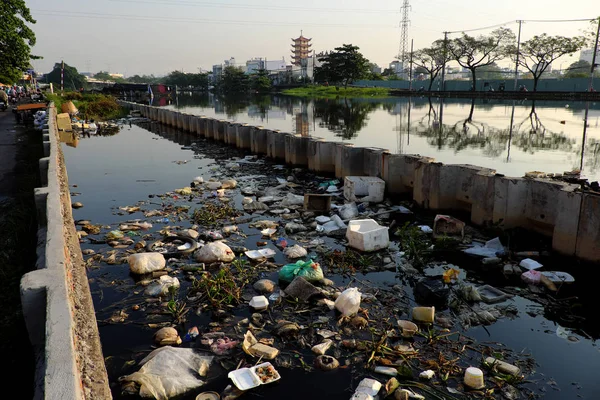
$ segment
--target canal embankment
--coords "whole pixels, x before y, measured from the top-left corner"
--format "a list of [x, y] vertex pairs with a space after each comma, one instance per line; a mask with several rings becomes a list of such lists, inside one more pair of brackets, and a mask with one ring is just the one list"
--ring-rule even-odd
[[59, 141], [56, 120], [56, 107], [51, 103], [47, 110], [48, 122], [43, 131], [43, 141], [44, 157], [39, 160], [42, 187], [35, 189], [35, 199], [39, 225], [37, 233], [38, 243], [36, 269], [24, 275], [21, 282], [21, 298], [26, 325], [36, 358], [35, 387], [35, 398], [60, 399], [104, 399], [111, 398], [89, 286], [71, 210], [71, 200], [67, 174]]
[[356, 175], [376, 176], [385, 180], [388, 194], [409, 196], [420, 206], [431, 211], [459, 211], [470, 215], [470, 222], [480, 226], [490, 224], [507, 229], [520, 227], [551, 237], [553, 249], [559, 253], [594, 262], [600, 262], [600, 220], [597, 216], [600, 208], [600, 196], [591, 192], [581, 190], [581, 185], [545, 178], [506, 177], [491, 169], [468, 165], [441, 164], [432, 158], [418, 155], [392, 154], [386, 149], [354, 146], [348, 143], [327, 141], [314, 137], [308, 137], [196, 115], [189, 114], [163, 108], [122, 101], [123, 106], [140, 111], [142, 116], [203, 137], [209, 138], [314, 171], [333, 174], [337, 177]]

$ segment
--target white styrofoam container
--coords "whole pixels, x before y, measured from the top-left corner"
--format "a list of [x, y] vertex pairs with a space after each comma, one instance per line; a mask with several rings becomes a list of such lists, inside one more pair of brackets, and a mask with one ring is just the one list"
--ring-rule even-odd
[[528, 270], [535, 270], [541, 268], [543, 265], [532, 259], [528, 258], [522, 260], [519, 265], [521, 267]]
[[376, 203], [382, 202], [384, 200], [385, 188], [385, 181], [377, 177], [363, 176], [347, 176], [344, 180], [344, 198], [349, 201], [362, 202], [366, 201]]
[[362, 251], [374, 251], [389, 247], [389, 236], [388, 227], [381, 226], [374, 219], [366, 219], [360, 220], [350, 221], [346, 232], [346, 236], [350, 246]]
[[268, 299], [264, 296], [255, 296], [250, 300], [249, 304], [251, 307], [257, 310], [264, 310], [268, 308], [269, 304]]
[[263, 383], [255, 371], [259, 368], [264, 367], [272, 366], [271, 362], [266, 362], [250, 368], [242, 368], [229, 372], [228, 376], [239, 390], [245, 391], [254, 388], [263, 384], [268, 384], [276, 381], [281, 378], [277, 371], [275, 371], [276, 375], [275, 379], [265, 383]]

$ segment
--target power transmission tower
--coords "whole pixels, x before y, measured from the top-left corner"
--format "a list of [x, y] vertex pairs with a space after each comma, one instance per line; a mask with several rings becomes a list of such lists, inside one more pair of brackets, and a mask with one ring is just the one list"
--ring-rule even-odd
[[410, 7], [409, 0], [403, 0], [403, 4], [401, 8], [402, 19], [400, 24], [401, 26], [401, 33], [399, 51], [398, 59], [403, 62], [403, 69], [408, 56], [407, 51], [409, 31], [409, 26], [410, 22], [409, 17], [409, 11]]

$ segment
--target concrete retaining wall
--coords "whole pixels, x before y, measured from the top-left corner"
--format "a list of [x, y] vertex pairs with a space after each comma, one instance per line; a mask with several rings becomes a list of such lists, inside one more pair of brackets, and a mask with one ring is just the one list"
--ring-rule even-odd
[[21, 297], [24, 315], [31, 343], [36, 354], [35, 399], [110, 399], [111, 395], [102, 353], [93, 305], [84, 264], [72, 217], [69, 187], [56, 124], [56, 111], [52, 103], [48, 110], [49, 119], [48, 127], [43, 133], [45, 158], [40, 160], [40, 172], [44, 187], [34, 190], [39, 224], [36, 270], [24, 275], [21, 281]]
[[[522, 227], [553, 237], [553, 249], [563, 254], [576, 256], [587, 261], [600, 262], [600, 196], [579, 191], [580, 186], [546, 179], [512, 178], [499, 175], [493, 170], [470, 165], [444, 165], [431, 158], [418, 155], [394, 155], [384, 149], [356, 147], [351, 144], [325, 141], [319, 138], [308, 138], [268, 129], [202, 117], [204, 129], [192, 132], [197, 135], [222, 141], [235, 146], [282, 161], [322, 173], [331, 173], [339, 178], [352, 175], [376, 176], [385, 180], [388, 193], [394, 195], [410, 195], [417, 204], [426, 209], [444, 211], [461, 211], [470, 213], [472, 223], [479, 225], [498, 224], [505, 228]], [[153, 115], [149, 110], [157, 108], [141, 104], [121, 101], [122, 106], [141, 111], [143, 115]], [[180, 127], [175, 116], [181, 114], [175, 111], [161, 109], [171, 117], [165, 118], [169, 126]]]

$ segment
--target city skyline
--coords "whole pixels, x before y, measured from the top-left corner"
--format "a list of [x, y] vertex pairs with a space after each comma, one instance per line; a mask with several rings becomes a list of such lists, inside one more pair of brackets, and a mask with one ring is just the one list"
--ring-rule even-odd
[[[33, 62], [34, 69], [48, 73], [54, 64], [62, 60], [82, 71], [90, 72], [107, 71], [127, 76], [147, 74], [164, 75], [174, 70], [196, 73], [199, 68], [207, 70], [233, 56], [243, 65], [246, 60], [259, 57], [275, 60], [285, 57], [286, 63], [291, 64], [290, 39], [298, 37], [303, 29], [304, 36], [312, 38], [313, 49], [317, 52], [330, 50], [345, 43], [357, 45], [369, 60], [385, 68], [397, 56], [400, 37], [399, 21], [401, 1], [377, 0], [365, 6], [364, 2], [350, 0], [342, 3], [331, 0], [308, 0], [301, 4], [285, 0], [273, 5], [262, 2], [236, 0], [215, 2], [184, 0], [159, 1], [155, 0], [100, 0], [88, 5], [74, 0], [26, 0], [37, 23], [33, 26], [38, 41], [32, 53], [44, 58]], [[460, 5], [442, 0], [432, 0], [424, 4], [411, 3], [409, 38], [414, 39], [415, 50], [429, 45], [432, 41], [443, 37], [442, 31], [460, 31], [512, 22], [505, 26], [517, 31], [516, 19], [533, 19], [537, 20], [594, 18], [600, 12], [592, 0], [575, 0], [565, 9], [564, 2], [553, 0], [522, 3], [515, 0], [504, 1], [502, 9], [472, 0], [464, 0]], [[575, 36], [591, 26], [588, 22], [545, 23], [531, 22], [523, 24], [522, 41], [541, 33]], [[579, 58], [577, 53], [575, 57], [560, 59], [559, 63], [567, 64]], [[490, 29], [468, 33], [474, 35], [489, 33]]]

